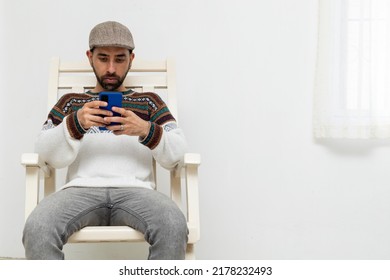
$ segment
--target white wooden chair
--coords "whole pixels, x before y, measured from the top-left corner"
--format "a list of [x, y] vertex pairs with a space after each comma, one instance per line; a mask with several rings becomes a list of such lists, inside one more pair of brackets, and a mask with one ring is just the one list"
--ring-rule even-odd
[[[200, 239], [198, 197], [198, 167], [200, 163], [200, 154], [189, 153], [184, 155], [184, 165], [178, 169], [170, 172], [169, 178], [170, 184], [170, 195], [187, 217], [189, 232], [186, 259], [195, 259], [194, 244]], [[139, 92], [151, 91], [155, 92], [162, 91], [161, 96], [165, 101], [174, 116], [178, 118], [175, 84], [175, 70], [173, 61], [169, 59], [161, 61], [143, 61], [135, 58], [131, 69], [124, 83], [126, 87], [131, 88]], [[51, 62], [48, 95], [48, 113], [63, 91], [68, 92], [83, 92], [95, 86], [96, 80], [88, 61], [74, 63], [63, 62], [58, 58], [53, 58]], [[26, 219], [42, 198], [56, 190], [56, 170], [49, 166], [39, 158], [37, 153], [27, 153], [22, 155], [21, 163], [26, 167], [26, 190], [25, 215]], [[86, 227], [75, 233], [69, 238], [68, 243], [89, 242], [134, 242], [145, 241], [141, 233], [127, 226], [91, 226]], [[155, 178], [158, 168], [154, 162]], [[157, 178], [157, 191], [161, 191], [159, 185], [159, 181]]]

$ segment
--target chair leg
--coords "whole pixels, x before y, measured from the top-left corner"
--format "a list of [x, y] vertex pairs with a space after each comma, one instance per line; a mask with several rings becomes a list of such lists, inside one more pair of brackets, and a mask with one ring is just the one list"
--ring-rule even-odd
[[187, 244], [187, 246], [185, 258], [187, 260], [195, 260], [195, 255], [194, 244]]

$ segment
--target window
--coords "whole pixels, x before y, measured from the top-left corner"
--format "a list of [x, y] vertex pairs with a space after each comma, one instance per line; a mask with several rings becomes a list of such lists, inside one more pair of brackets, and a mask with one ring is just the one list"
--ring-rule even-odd
[[314, 133], [315, 137], [344, 138], [386, 138], [390, 136], [390, 1], [386, 0], [320, 0], [319, 11], [319, 30], [317, 64], [314, 103]]

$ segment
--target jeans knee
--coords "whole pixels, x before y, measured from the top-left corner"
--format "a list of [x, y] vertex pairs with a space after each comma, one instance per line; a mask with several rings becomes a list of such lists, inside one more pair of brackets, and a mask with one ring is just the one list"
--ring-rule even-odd
[[186, 219], [182, 212], [178, 209], [171, 209], [168, 211], [162, 211], [156, 218], [157, 222], [150, 224], [147, 232], [145, 236], [151, 246], [149, 258], [152, 259], [184, 259], [186, 246], [188, 239], [188, 231]]
[[34, 243], [39, 242], [45, 243], [45, 242], [54, 238], [55, 240], [60, 239], [60, 237], [55, 225], [50, 224], [44, 221], [38, 217], [39, 218], [36, 218], [32, 215], [30, 215], [25, 224], [23, 232], [23, 244], [27, 241], [33, 241]]
[[35, 239], [35, 237], [33, 236], [39, 235], [39, 225], [38, 227], [36, 223], [30, 216], [26, 221], [24, 226], [23, 233], [23, 242], [24, 244], [26, 240], [31, 239]]
[[48, 223], [46, 223], [40, 219], [34, 219], [33, 217], [29, 217], [26, 222], [23, 232], [23, 236], [22, 240], [25, 248], [25, 254], [27, 259], [63, 259], [64, 257], [62, 250], [63, 244], [62, 239], [55, 226], [52, 226]]
[[163, 226], [167, 235], [171, 236], [175, 239], [179, 241], [187, 242], [188, 228], [186, 219], [183, 213], [178, 209], [171, 209], [171, 211], [168, 211], [164, 216], [162, 220], [163, 222]]

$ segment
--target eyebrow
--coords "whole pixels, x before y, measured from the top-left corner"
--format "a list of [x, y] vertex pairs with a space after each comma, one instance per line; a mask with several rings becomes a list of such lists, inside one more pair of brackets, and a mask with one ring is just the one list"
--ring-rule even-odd
[[[105, 53], [98, 53], [97, 56], [104, 57], [108, 57], [109, 55]], [[117, 57], [126, 57], [126, 54], [122, 53], [123, 54], [118, 54], [113, 57], [119, 58]]]

